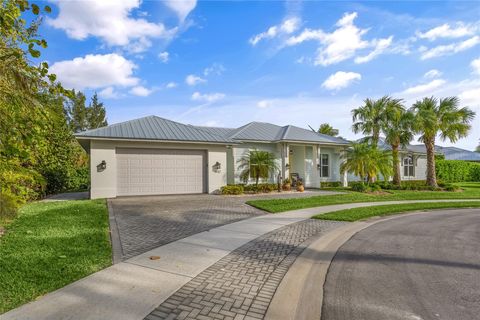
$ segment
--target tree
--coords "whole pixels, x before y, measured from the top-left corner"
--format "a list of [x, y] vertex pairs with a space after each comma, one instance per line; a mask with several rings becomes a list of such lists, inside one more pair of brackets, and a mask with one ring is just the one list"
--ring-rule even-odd
[[88, 119], [88, 111], [85, 103], [86, 101], [86, 97], [82, 92], [73, 90], [72, 97], [66, 101], [66, 112], [68, 116], [68, 122], [70, 127], [73, 132], [78, 132], [87, 130], [89, 128]]
[[377, 178], [380, 173], [386, 181], [391, 176], [392, 170], [392, 161], [390, 152], [381, 150], [375, 146], [365, 143], [352, 143], [350, 147], [342, 157], [343, 161], [340, 167], [341, 174], [348, 172], [360, 177], [364, 181], [370, 182]]
[[339, 132], [339, 130], [338, 129], [334, 129], [331, 125], [327, 123], [322, 123], [324, 124], [321, 124], [318, 130], [318, 134], [319, 133], [335, 137], [338, 136]]
[[361, 133], [369, 136], [370, 141], [373, 146], [377, 146], [379, 139], [382, 126], [383, 121], [384, 123], [387, 104], [391, 97], [385, 96], [377, 100], [374, 100], [369, 98], [364, 100], [364, 105], [358, 108], [352, 110], [352, 116], [354, 124], [353, 123], [352, 129], [354, 133]]
[[385, 141], [391, 146], [392, 152], [393, 178], [393, 183], [397, 185], [401, 184], [399, 152], [400, 146], [404, 147], [406, 145], [412, 140], [414, 135], [412, 130], [413, 114], [410, 112], [406, 111], [401, 99], [389, 99], [386, 107], [385, 118], [382, 123], [382, 131], [385, 136]]
[[268, 179], [270, 175], [274, 171], [278, 169], [274, 154], [266, 151], [253, 150], [248, 153], [238, 160], [239, 164], [238, 169], [241, 170], [240, 175], [241, 178], [246, 184], [250, 178], [255, 179], [255, 184], [258, 185], [259, 179]]
[[435, 140], [438, 133], [443, 141], [448, 140], [454, 143], [460, 138], [467, 136], [471, 126], [470, 124], [476, 114], [467, 107], [459, 108], [459, 99], [456, 97], [448, 97], [439, 100], [433, 97], [425, 98], [414, 103], [410, 110], [414, 115], [413, 130], [420, 135], [419, 141], [424, 142], [427, 153], [427, 184], [433, 187], [437, 187], [435, 167]]
[[106, 126], [108, 125], [106, 118], [106, 111], [104, 106], [103, 103], [98, 101], [97, 93], [95, 93], [91, 99], [91, 101], [88, 108], [87, 109], [87, 117], [88, 129], [93, 129]]

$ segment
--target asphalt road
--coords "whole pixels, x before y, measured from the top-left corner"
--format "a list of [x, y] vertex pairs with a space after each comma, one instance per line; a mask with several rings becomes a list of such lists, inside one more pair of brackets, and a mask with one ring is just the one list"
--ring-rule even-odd
[[324, 287], [324, 297], [322, 313], [322, 320], [368, 320], [422, 319], [445, 320], [480, 320], [480, 209], [463, 209], [461, 210], [446, 210], [402, 217], [378, 223], [356, 234], [340, 248], [330, 266]]

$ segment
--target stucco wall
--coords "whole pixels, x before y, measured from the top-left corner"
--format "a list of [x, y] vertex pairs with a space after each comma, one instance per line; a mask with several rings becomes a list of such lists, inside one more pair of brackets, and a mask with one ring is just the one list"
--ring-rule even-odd
[[[92, 199], [99, 198], [112, 198], [117, 196], [117, 171], [116, 148], [151, 148], [174, 149], [184, 149], [207, 150], [207, 189], [209, 193], [217, 192], [219, 188], [227, 183], [227, 150], [226, 146], [218, 145], [195, 144], [181, 143], [165, 143], [132, 141], [125, 141], [91, 140], [90, 146], [91, 182], [91, 190], [90, 195]], [[107, 168], [102, 171], [97, 170], [97, 165], [105, 160], [107, 164]], [[222, 169], [218, 172], [211, 167], [218, 161]]]

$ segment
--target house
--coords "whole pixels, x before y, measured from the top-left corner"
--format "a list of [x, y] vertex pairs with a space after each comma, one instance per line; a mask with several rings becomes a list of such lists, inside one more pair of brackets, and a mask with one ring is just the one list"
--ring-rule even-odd
[[480, 153], [467, 150], [455, 147], [448, 147], [436, 146], [436, 151], [444, 155], [446, 160], [459, 160], [473, 162], [480, 162]]
[[[75, 134], [80, 143], [90, 155], [91, 185], [90, 198], [109, 198], [119, 196], [142, 195], [209, 193], [217, 192], [223, 185], [241, 182], [238, 170], [238, 160], [249, 151], [254, 149], [269, 151], [276, 156], [280, 175], [285, 178], [295, 174], [302, 178], [306, 187], [319, 187], [321, 182], [330, 181], [340, 181], [347, 184], [347, 175], [340, 175], [340, 155], [348, 147], [349, 141], [293, 126], [281, 126], [260, 122], [251, 122], [239, 128], [223, 128], [195, 126], [180, 123], [154, 116], [141, 118]], [[276, 175], [271, 178], [271, 182], [276, 181]]]

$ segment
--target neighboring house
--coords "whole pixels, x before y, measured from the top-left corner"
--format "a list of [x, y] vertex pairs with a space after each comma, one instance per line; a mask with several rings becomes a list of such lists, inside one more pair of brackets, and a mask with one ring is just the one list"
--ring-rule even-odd
[[436, 146], [436, 149], [437, 153], [440, 153], [444, 155], [446, 160], [459, 160], [473, 162], [480, 162], [480, 153], [467, 150], [455, 147], [448, 147]]
[[345, 186], [347, 182], [347, 175], [340, 175], [340, 155], [348, 146], [349, 142], [343, 139], [321, 134], [294, 126], [279, 126], [268, 123], [252, 122], [236, 129], [230, 128], [202, 127], [183, 124], [154, 116], [150, 116], [75, 134], [76, 138], [90, 155], [91, 173], [90, 198], [107, 198], [119, 196], [140, 195], [206, 193], [216, 193], [223, 185], [241, 182], [239, 178], [238, 161], [251, 150], [266, 150], [276, 155], [279, 171], [271, 178], [271, 182], [276, 182], [277, 173], [284, 178], [296, 174], [303, 179], [306, 187], [319, 187], [322, 181], [342, 181]]

